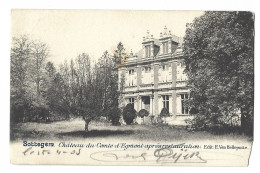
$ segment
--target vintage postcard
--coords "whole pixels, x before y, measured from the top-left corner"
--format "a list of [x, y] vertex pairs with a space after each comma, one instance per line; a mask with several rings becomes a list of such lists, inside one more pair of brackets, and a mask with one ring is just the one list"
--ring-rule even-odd
[[11, 13], [11, 31], [10, 60], [11, 64], [10, 119], [10, 156], [12, 164], [55, 164], [78, 165], [136, 165], [181, 166], [248, 166], [253, 142], [254, 102], [254, 13], [245, 11], [163, 11], [111, 10], [19, 10], [13, 9]]

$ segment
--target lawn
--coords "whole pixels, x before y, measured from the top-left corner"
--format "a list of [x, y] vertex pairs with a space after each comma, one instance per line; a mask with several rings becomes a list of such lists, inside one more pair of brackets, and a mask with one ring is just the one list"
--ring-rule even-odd
[[166, 141], [164, 142], [175, 141], [188, 141], [209, 140], [220, 141], [227, 140], [243, 142], [249, 142], [252, 140], [247, 137], [237, 133], [221, 134], [213, 134], [209, 132], [201, 131], [190, 132], [183, 127], [163, 125], [129, 125], [113, 126], [109, 123], [104, 121], [103, 122], [97, 121], [91, 121], [89, 125], [89, 133], [84, 132], [84, 120], [77, 118], [67, 121], [63, 121], [48, 123], [34, 123], [36, 122], [19, 123], [11, 126], [11, 133], [10, 137], [11, 141], [32, 140], [43, 140], [47, 139], [56, 140], [64, 140], [68, 141], [81, 140], [124, 140], [150, 141], [159, 142]]

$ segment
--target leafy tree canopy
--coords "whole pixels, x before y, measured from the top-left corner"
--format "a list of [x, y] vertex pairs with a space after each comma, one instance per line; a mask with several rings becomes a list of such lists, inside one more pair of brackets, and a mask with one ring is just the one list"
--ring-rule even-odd
[[207, 117], [219, 115], [229, 116], [232, 112], [241, 112], [241, 122], [242, 129], [252, 129], [253, 115], [254, 81], [254, 17], [252, 13], [248, 12], [217, 12], [211, 11], [209, 12], [205, 12], [202, 16], [195, 19], [193, 23], [187, 24], [186, 34], [184, 38], [183, 48], [185, 57], [186, 72], [189, 78], [189, 84], [191, 87], [191, 99], [190, 103], [192, 107], [199, 109], [200, 114]]

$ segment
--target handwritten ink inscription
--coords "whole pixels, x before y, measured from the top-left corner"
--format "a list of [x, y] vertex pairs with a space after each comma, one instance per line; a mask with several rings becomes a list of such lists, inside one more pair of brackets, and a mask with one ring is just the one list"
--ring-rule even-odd
[[[153, 151], [148, 151], [144, 152], [139, 150], [127, 150], [129, 151], [123, 150], [103, 151], [92, 153], [90, 154], [90, 158], [93, 160], [107, 162], [143, 162], [166, 163], [204, 163], [208, 162], [204, 159], [202, 157], [198, 151], [194, 152], [190, 152], [186, 149], [175, 150], [168, 148], [163, 148], [161, 149], [157, 149]], [[33, 147], [29, 147], [24, 151], [22, 152], [24, 156], [32, 156], [34, 155], [41, 156], [54, 154], [59, 155], [73, 155], [78, 156], [82, 153], [82, 149], [71, 149], [63, 150], [65, 149], [49, 150], [44, 149], [42, 150], [33, 149]]]
[[107, 162], [146, 162], [167, 163], [206, 163], [208, 162], [204, 159], [202, 157], [198, 151], [196, 152], [190, 152], [186, 149], [175, 150], [168, 148], [164, 148], [160, 149], [156, 149], [153, 153], [143, 152], [136, 154], [138, 152], [134, 151], [127, 151], [127, 152], [122, 150], [118, 151], [117, 150], [113, 151], [104, 151], [92, 153], [90, 156], [92, 160]]
[[45, 150], [47, 149], [39, 150], [33, 150], [33, 147], [31, 147], [27, 148], [24, 152], [22, 152], [24, 156], [33, 155], [39, 155], [37, 156], [44, 155], [49, 155], [54, 153], [55, 154], [59, 155], [63, 154], [76, 155], [80, 155], [81, 151], [81, 149], [66, 150], [62, 150], [58, 149], [54, 151], [52, 150]]
[[23, 156], [27, 157], [34, 156], [40, 157], [41, 156], [55, 155], [69, 157], [73, 156], [76, 157], [83, 157], [94, 161], [103, 162], [111, 162], [138, 163], [144, 163], [144, 162], [152, 164], [174, 164], [187, 163], [208, 164], [215, 160], [221, 161], [227, 160], [225, 161], [234, 160], [240, 160], [244, 157], [237, 153], [229, 153], [212, 151], [210, 152], [181, 148], [163, 148], [151, 150], [135, 149], [130, 149], [126, 150], [122, 149], [117, 150], [109, 149], [102, 151], [94, 152], [90, 150], [82, 148], [59, 148], [57, 149], [53, 148], [48, 149], [29, 147], [22, 152]]

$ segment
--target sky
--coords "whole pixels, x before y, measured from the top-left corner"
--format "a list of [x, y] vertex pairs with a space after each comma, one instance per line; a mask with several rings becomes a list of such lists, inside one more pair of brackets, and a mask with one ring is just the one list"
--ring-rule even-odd
[[181, 37], [185, 36], [186, 23], [193, 22], [194, 18], [202, 15], [204, 11], [148, 11], [120, 10], [116, 11], [110, 10], [12, 10], [11, 15], [11, 36], [27, 35], [32, 39], [40, 40], [48, 44], [50, 51], [50, 55], [48, 60], [53, 62], [56, 66], [61, 63], [66, 59], [69, 60], [84, 52], [90, 55], [93, 60], [97, 59], [102, 56], [103, 52], [107, 50], [111, 55], [120, 41], [123, 43], [127, 53], [128, 53], [132, 50], [134, 54], [142, 48], [142, 39], [146, 34], [148, 29], [154, 38], [159, 38], [160, 32], [162, 32], [165, 26], [175, 35]]

